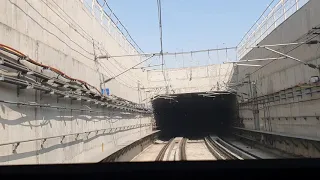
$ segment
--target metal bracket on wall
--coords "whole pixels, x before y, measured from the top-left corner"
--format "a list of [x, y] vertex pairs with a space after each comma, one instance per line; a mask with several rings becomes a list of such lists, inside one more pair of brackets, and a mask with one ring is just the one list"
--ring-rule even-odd
[[296, 143], [295, 143], [293, 139], [290, 139], [290, 142], [296, 147], [300, 146]]
[[300, 142], [303, 146], [305, 149], [309, 149], [308, 144], [309, 143], [304, 140], [301, 140]]
[[92, 132], [89, 132], [85, 134], [85, 139], [88, 140], [91, 133]]
[[75, 141], [77, 141], [78, 140], [79, 134], [76, 134]]
[[65, 136], [62, 136], [60, 142], [62, 145], [63, 143], [64, 138], [65, 140]]
[[314, 148], [317, 149], [318, 152], [320, 152], [320, 150], [319, 143], [312, 142], [314, 143], [311, 143]]
[[16, 151], [18, 147], [20, 144], [20, 142], [16, 142], [18, 143], [13, 143], [13, 148], [12, 153], [18, 153]]
[[44, 143], [45, 143], [47, 139], [42, 139], [41, 142], [41, 149], [45, 148], [44, 147]]
[[283, 141], [287, 146], [291, 144], [285, 139], [283, 139]]

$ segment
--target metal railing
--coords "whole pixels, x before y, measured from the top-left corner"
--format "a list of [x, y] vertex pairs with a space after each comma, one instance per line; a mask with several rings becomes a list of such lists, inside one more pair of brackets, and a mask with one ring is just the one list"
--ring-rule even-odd
[[266, 10], [262, 14], [260, 17], [244, 36], [238, 45], [238, 49], [237, 56], [239, 60], [244, 57], [246, 53], [247, 53], [251, 50], [249, 47], [257, 45], [260, 42], [284, 21], [297, 11], [310, 0], [273, 0], [268, 6]]
[[107, 1], [101, 0], [80, 0], [81, 3], [83, 3], [84, 7], [90, 12], [101, 25], [110, 35], [113, 38], [118, 42], [120, 46], [126, 50], [128, 54], [144, 53], [141, 49], [133, 39], [126, 28], [124, 26], [113, 12], [106, 2]]

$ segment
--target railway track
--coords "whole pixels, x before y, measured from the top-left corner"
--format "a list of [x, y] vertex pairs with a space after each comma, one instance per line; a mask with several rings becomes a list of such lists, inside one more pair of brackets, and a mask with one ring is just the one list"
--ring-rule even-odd
[[223, 141], [217, 138], [219, 137], [214, 138], [210, 137], [205, 137], [204, 140], [207, 147], [212, 154], [219, 160], [243, 160], [243, 158], [236, 154], [232, 152], [220, 143], [219, 141]]
[[[209, 136], [199, 140], [190, 140], [186, 138], [182, 137], [177, 137], [173, 138], [166, 142], [161, 144], [161, 150], [159, 147], [158, 153], [153, 156], [155, 161], [176, 161], [209, 160], [244, 160], [243, 156], [239, 155], [239, 149], [236, 154], [230, 147], [231, 146], [227, 146], [227, 142], [224, 141], [218, 137], [214, 136]], [[253, 159], [251, 158], [245, 158], [248, 159]], [[143, 159], [148, 159], [147, 157]]]
[[169, 140], [165, 146], [161, 149], [157, 157], [156, 156], [156, 161], [182, 161], [186, 160], [186, 155], [185, 148], [187, 140], [186, 138], [181, 137], [177, 137]]
[[174, 139], [175, 138], [173, 138], [169, 140], [166, 144], [160, 151], [157, 157], [156, 156], [156, 161], [163, 161], [165, 154], [168, 148]]
[[187, 160], [186, 149], [187, 138], [183, 138], [181, 141], [180, 146], [180, 160], [182, 161], [186, 161]]

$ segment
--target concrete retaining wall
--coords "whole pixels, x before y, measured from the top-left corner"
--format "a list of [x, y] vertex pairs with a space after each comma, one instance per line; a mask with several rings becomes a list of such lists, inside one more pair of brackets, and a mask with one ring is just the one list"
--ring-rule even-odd
[[[282, 99], [273, 103], [259, 104], [259, 110], [258, 115], [255, 119], [252, 109], [255, 107], [251, 104], [245, 107], [240, 107], [240, 115], [246, 128], [252, 129], [259, 128], [263, 130], [287, 133], [307, 136], [320, 137], [318, 131], [320, 123], [315, 116], [320, 115], [318, 110], [320, 101], [318, 99], [319, 94], [316, 91], [315, 93], [298, 97]], [[253, 85], [251, 91], [257, 91], [257, 97], [265, 95], [269, 95], [280, 91], [284, 92], [293, 87], [298, 86], [304, 89], [307, 87], [300, 84], [307, 83], [309, 87], [315, 87], [317, 84], [309, 84], [309, 81], [312, 76], [319, 76], [319, 71], [296, 61], [289, 59], [283, 59], [274, 61], [262, 62], [254, 62], [250, 64], [260, 64], [264, 66], [258, 68], [246, 67], [239, 67], [239, 82], [244, 82], [250, 80], [256, 83], [256, 89]], [[319, 27], [320, 23], [319, 17], [320, 15], [320, 2], [316, 0], [311, 0], [303, 7], [284, 22], [262, 41], [259, 45], [286, 43], [299, 42], [303, 42], [311, 40], [319, 40], [319, 36], [313, 33], [320, 31], [311, 28]], [[311, 63], [316, 65], [320, 65], [320, 58], [319, 45], [304, 45], [298, 46], [277, 47], [272, 47], [273, 49], [284, 52], [305, 62]], [[253, 59], [260, 58], [279, 57], [279, 55], [261, 48], [252, 50], [242, 59]], [[249, 94], [250, 97], [243, 95], [244, 98], [252, 99], [254, 95], [250, 93], [250, 87], [247, 83], [238, 87], [240, 92]], [[304, 118], [302, 116], [313, 116], [315, 117]], [[270, 120], [262, 119], [270, 117]], [[246, 78], [246, 74], [251, 74]], [[277, 118], [279, 117], [289, 117], [287, 118]], [[257, 127], [254, 126], [256, 121]]]
[[[141, 59], [135, 58], [102, 59], [95, 61], [94, 56], [109, 54], [117, 55], [128, 54], [128, 47], [123, 47], [111, 34], [111, 30], [106, 29], [79, 0], [43, 0], [39, 1], [3, 0], [0, 4], [0, 43], [10, 46], [22, 52], [35, 61], [57, 68], [71, 77], [83, 80], [95, 86], [99, 89], [101, 81], [121, 72], [137, 63]], [[103, 109], [105, 113], [72, 112], [72, 111], [13, 105], [0, 103], [0, 142], [4, 143], [70, 134], [102, 129], [122, 127], [150, 123], [153, 118], [148, 116], [140, 117], [136, 114], [125, 115], [118, 111]], [[15, 152], [12, 144], [0, 146], [0, 164], [21, 164], [90, 162], [94, 161], [94, 157], [104, 152], [111, 153], [125, 143], [139, 139], [151, 131], [151, 125], [144, 127], [127, 130], [118, 130], [110, 134], [100, 133], [81, 134], [76, 141], [75, 136], [67, 136], [61, 144], [61, 138], [49, 139], [44, 142], [42, 140], [20, 143]], [[89, 108], [99, 111], [103, 110], [88, 103], [77, 103], [70, 100], [59, 99], [54, 95], [40, 96], [40, 92], [35, 90], [22, 90], [18, 97], [16, 86], [0, 82], [0, 99], [19, 102], [34, 102], [74, 108]], [[140, 70], [134, 70], [106, 84], [105, 87], [109, 88], [111, 94], [138, 103], [146, 95], [141, 91], [141, 97], [138, 96], [138, 79], [141, 87], [146, 86], [146, 75]], [[42, 69], [24, 63], [33, 70], [39, 71]]]

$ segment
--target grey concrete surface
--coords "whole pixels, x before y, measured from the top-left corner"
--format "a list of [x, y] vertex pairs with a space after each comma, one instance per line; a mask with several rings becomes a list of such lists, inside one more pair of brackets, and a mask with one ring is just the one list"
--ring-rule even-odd
[[[103, 80], [114, 76], [139, 62], [141, 58], [133, 57], [102, 59], [95, 60], [95, 56], [110, 54], [115, 55], [133, 54], [137, 52], [128, 43], [106, 16], [102, 21], [96, 10], [92, 11], [83, 2], [92, 2], [88, 0], [83, 1], [75, 0], [66, 1], [60, 0], [1, 0], [0, 5], [0, 42], [21, 51], [37, 62], [55, 67], [72, 77], [86, 81], [100, 89], [100, 84]], [[199, 67], [176, 69], [168, 69], [167, 73], [173, 93], [199, 92], [213, 90], [226, 90], [226, 84], [230, 82], [235, 83], [248, 81], [246, 74], [250, 73], [250, 81], [255, 82], [258, 97], [263, 95], [275, 93], [300, 84], [309, 82], [310, 77], [319, 75], [319, 71], [289, 59], [283, 59], [270, 62], [255, 62], [251, 64], [262, 64], [262, 68], [244, 67], [234, 68], [233, 64], [214, 65], [206, 67]], [[113, 127], [127, 126], [151, 122], [153, 118], [148, 116], [138, 117], [139, 114], [123, 115], [120, 111], [109, 110], [104, 114], [99, 114], [47, 109], [4, 104], [0, 104], [0, 142], [4, 143], [88, 131], [98, 129]], [[92, 134], [88, 137], [79, 137], [79, 141], [72, 137], [66, 137], [62, 145], [59, 139], [48, 140], [41, 146], [41, 141], [34, 141], [20, 144], [14, 153], [12, 145], [0, 146], [0, 164], [21, 164], [68, 163], [87, 162], [95, 155], [99, 156], [105, 152], [112, 152], [128, 142], [133, 141], [144, 136], [152, 131], [151, 126], [119, 132], [110, 135], [98, 136]], [[275, 121], [263, 122], [262, 117], [297, 116], [318, 116], [319, 94], [315, 93], [312, 97], [306, 96], [292, 100], [283, 100], [278, 104], [267, 104], [254, 115], [252, 109], [240, 109], [239, 116], [244, 119], [242, 123], [245, 128], [257, 129], [315, 137], [320, 137], [319, 129], [320, 121], [314, 118], [302, 119], [282, 119]], [[320, 26], [320, 0], [311, 0], [307, 4], [280, 25], [258, 44], [271, 44], [301, 42], [320, 38], [315, 33], [320, 31], [312, 28]], [[110, 93], [125, 99], [138, 103], [145, 99], [165, 92], [163, 76], [160, 71], [152, 71], [144, 72], [139, 69], [129, 71], [124, 75], [101, 86], [105, 88], [110, 88]], [[89, 106], [93, 109], [102, 110], [91, 105], [77, 103], [50, 96], [40, 97], [40, 92], [33, 90], [24, 90], [17, 97], [16, 86], [0, 83], [1, 100], [44, 103], [62, 106], [81, 108]], [[301, 45], [284, 47], [275, 49], [289, 54], [306, 62], [318, 65], [320, 62], [319, 45]], [[245, 55], [243, 59], [278, 57], [278, 55], [261, 49], [254, 49]], [[240, 92], [249, 94], [249, 97], [244, 95], [239, 101], [252, 98], [253, 87], [247, 84], [235, 88]], [[26, 66], [33, 70], [42, 70], [23, 61]], [[140, 89], [145, 87], [157, 90], [149, 93]], [[53, 76], [53, 74], [45, 71], [46, 75]]]
[[[240, 108], [240, 117], [244, 119], [242, 122], [245, 128], [279, 132], [304, 136], [320, 137], [319, 130], [319, 122], [316, 117], [304, 119], [303, 116], [319, 116], [319, 93], [315, 92], [311, 95], [306, 95], [289, 99], [285, 99], [272, 103], [259, 104], [259, 111], [255, 118], [252, 104], [244, 108]], [[316, 84], [309, 84], [309, 81], [312, 76], [319, 76], [319, 71], [291, 59], [284, 59], [265, 62], [253, 62], [250, 64], [260, 64], [264, 66], [258, 68], [248, 67], [239, 67], [239, 74], [232, 77], [234, 83], [238, 77], [239, 83], [250, 80], [244, 76], [249, 73], [251, 82], [255, 82], [257, 88], [251, 87], [252, 92], [257, 91], [257, 97], [281, 91], [285, 92], [286, 89], [296, 86], [301, 86], [302, 90], [310, 86], [316, 87]], [[314, 0], [310, 0], [308, 3], [281, 24], [258, 44], [261, 45], [298, 42], [303, 42], [311, 40], [319, 40], [319, 36], [315, 34], [320, 30], [312, 29], [320, 25], [319, 14], [320, 16], [320, 1]], [[271, 47], [274, 49], [288, 54], [305, 62], [317, 65], [320, 63], [319, 56], [319, 45], [293, 45], [282, 47]], [[254, 48], [242, 58], [249, 59], [275, 57], [281, 56], [261, 48], [258, 49]], [[251, 94], [249, 84], [237, 87], [240, 92], [249, 94], [250, 97], [243, 95], [244, 100], [253, 98], [254, 94]], [[279, 119], [276, 117], [299, 117], [297, 118], [283, 118]], [[308, 83], [304, 87], [299, 84]], [[270, 117], [270, 120], [262, 119]]]
[[140, 162], [155, 161], [156, 159], [156, 158], [161, 150], [164, 146], [166, 144], [153, 144], [151, 145], [135, 157], [130, 161], [133, 162]]
[[197, 161], [212, 160], [216, 160], [216, 159], [210, 152], [206, 146], [203, 140], [191, 141], [193, 140], [188, 140], [186, 146], [186, 150], [187, 160], [190, 161]]
[[[94, 56], [105, 55], [106, 53], [120, 55], [136, 52], [120, 34], [110, 21], [103, 22], [84, 5], [82, 1], [76, 0], [65, 1], [61, 0], [2, 0], [0, 4], [0, 42], [16, 49], [27, 55], [37, 62], [57, 68], [71, 77], [83, 80], [100, 89], [100, 82], [117, 74], [136, 64], [141, 59], [134, 57], [130, 57], [115, 59], [100, 59], [95, 61]], [[139, 114], [133, 113], [124, 116], [120, 111], [104, 109], [105, 113], [96, 113], [80, 112], [11, 105], [0, 103], [0, 142], [3, 143], [69, 134], [107, 128], [112, 128], [147, 123], [151, 123], [152, 117], [138, 117]], [[13, 144], [0, 146], [0, 164], [32, 164], [55, 163], [75, 163], [96, 161], [103, 156], [114, 151], [124, 144], [138, 139], [151, 132], [153, 128], [150, 126], [103, 135], [92, 133], [87, 137], [83, 134], [76, 141], [74, 136], [67, 136], [61, 145], [60, 139], [48, 139], [41, 147], [42, 141], [33, 141], [20, 144], [15, 152], [13, 152]], [[16, 86], [11, 85], [0, 82], [0, 99], [21, 102], [33, 102], [77, 108], [90, 108], [97, 111], [101, 109], [87, 103], [83, 104], [64, 99], [59, 99], [54, 95], [47, 95], [40, 98], [40, 92], [33, 90], [22, 90], [19, 96], [17, 96]], [[146, 97], [146, 93], [138, 89], [138, 80], [141, 88], [147, 85], [146, 74], [140, 70], [132, 70], [126, 74], [102, 86], [110, 89], [110, 94], [138, 103]], [[41, 69], [26, 62], [22, 62], [32, 70], [41, 71]], [[49, 71], [43, 71], [46, 75], [54, 77]]]

